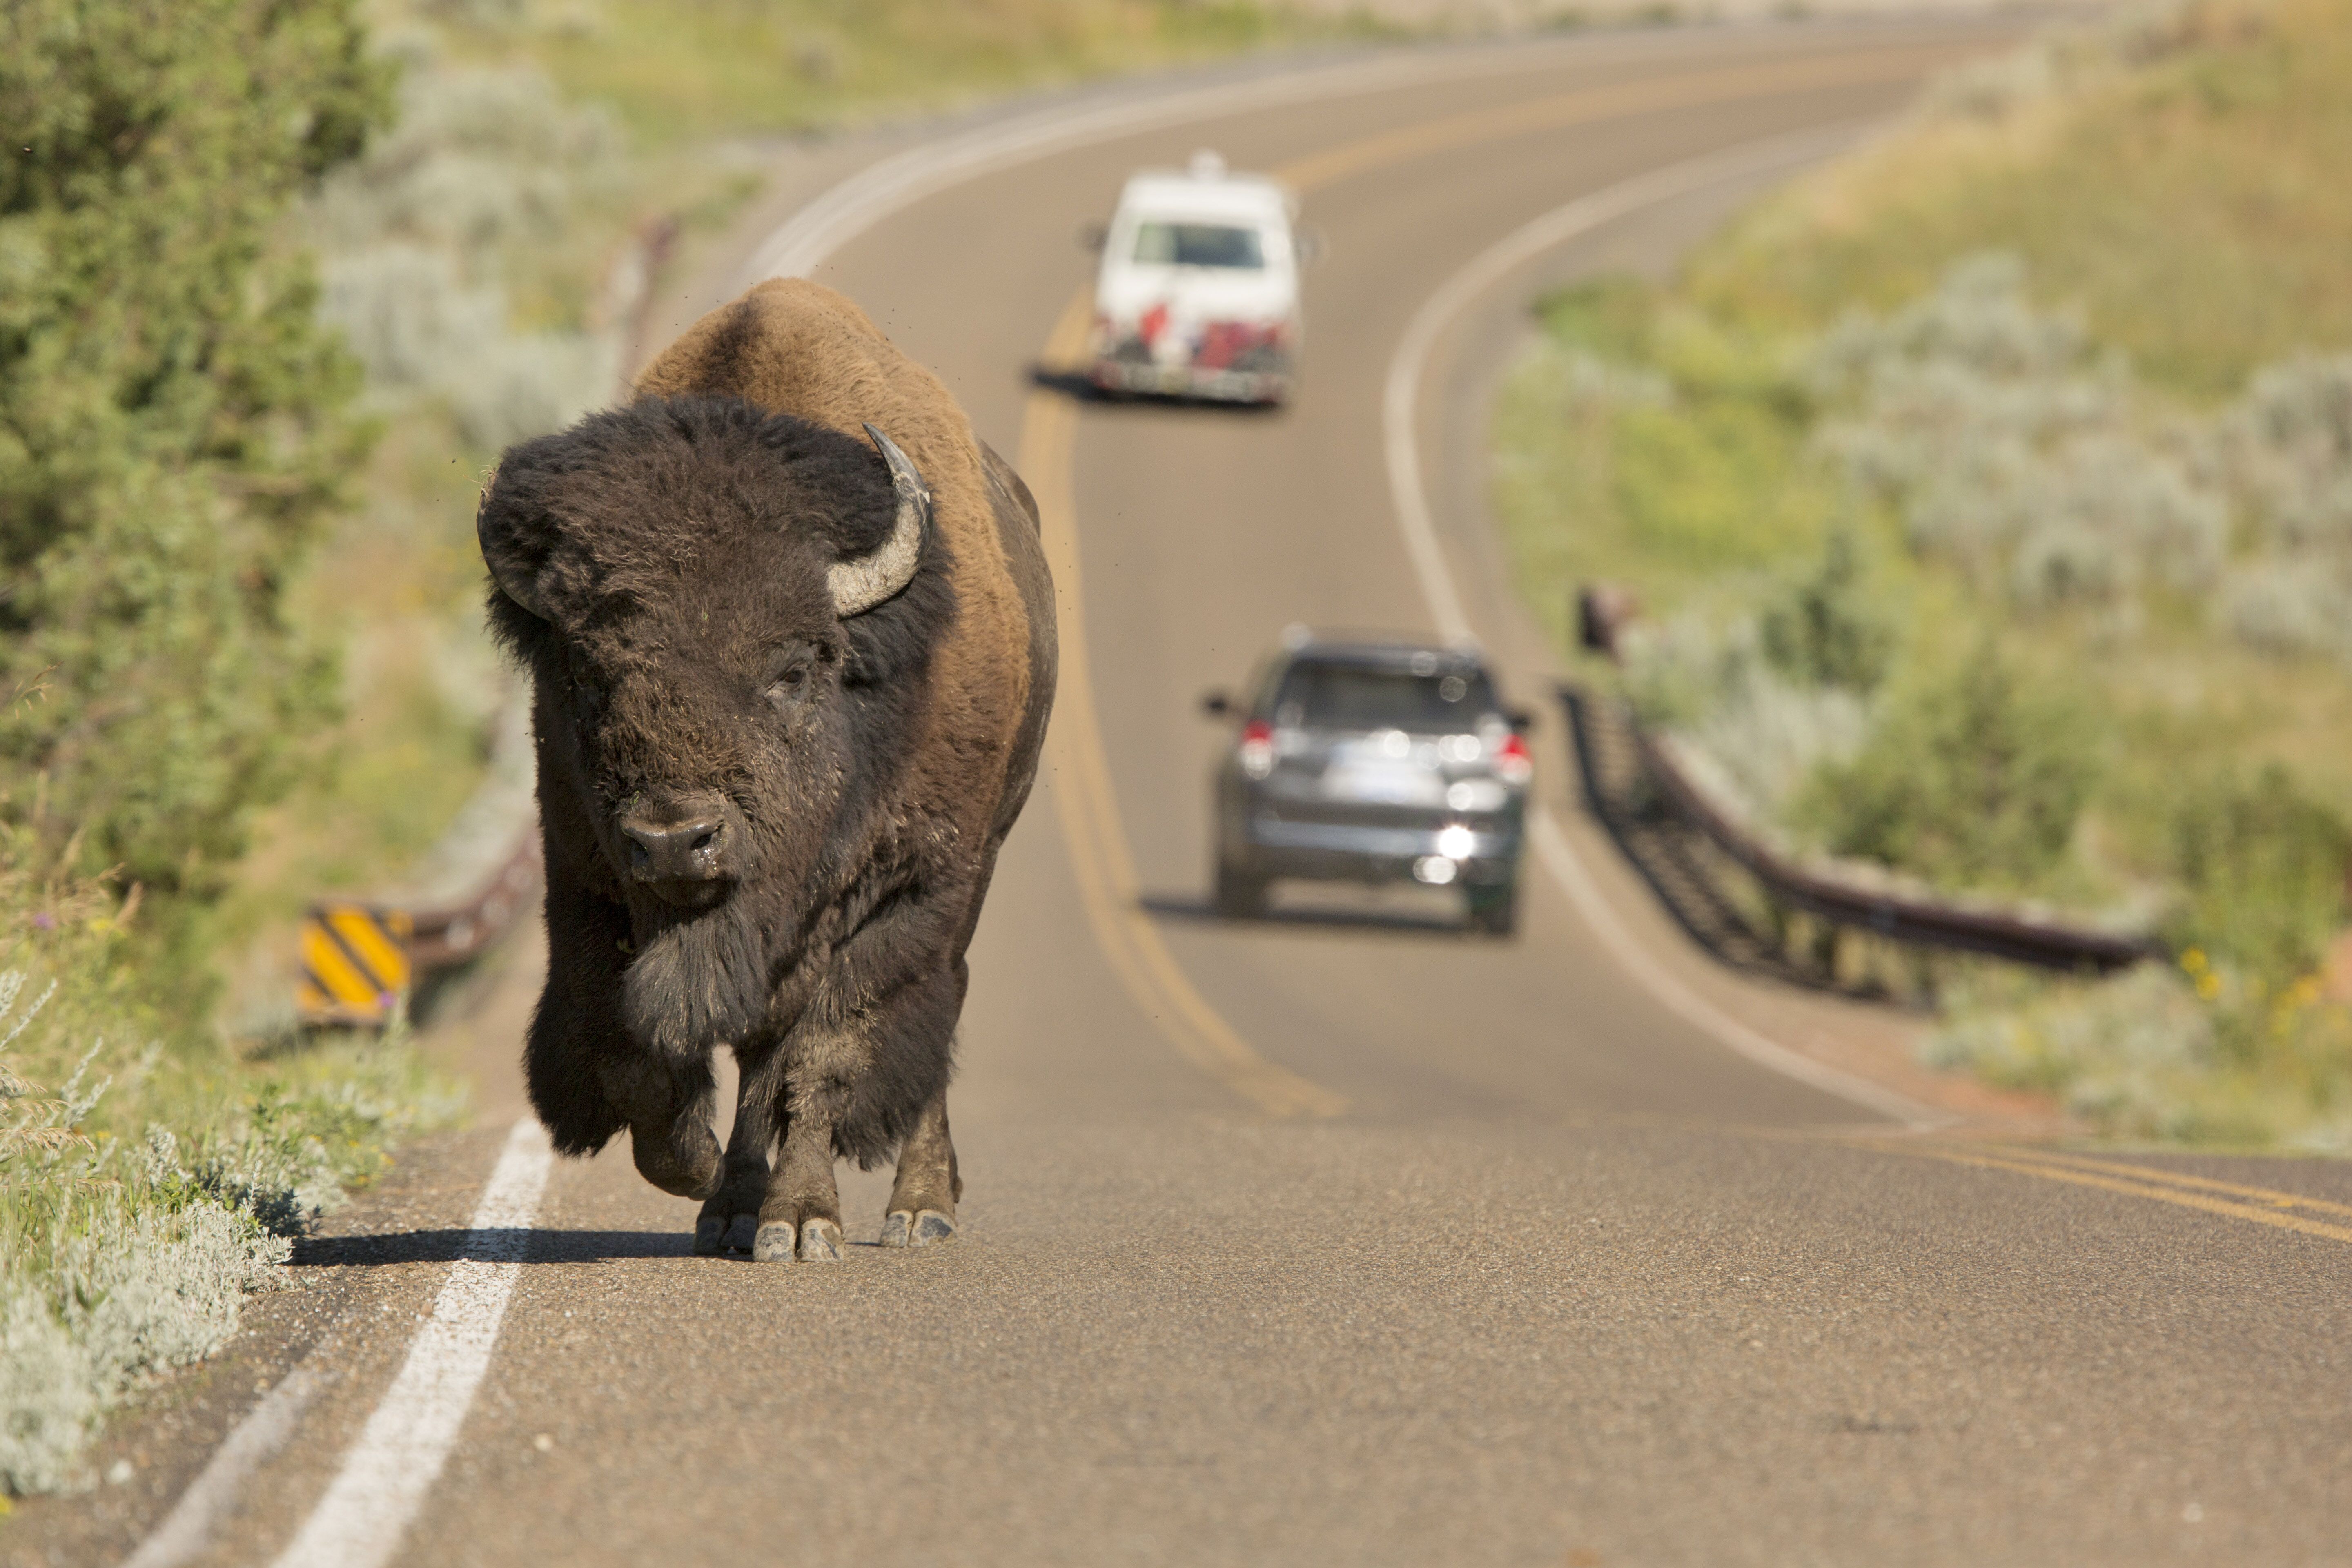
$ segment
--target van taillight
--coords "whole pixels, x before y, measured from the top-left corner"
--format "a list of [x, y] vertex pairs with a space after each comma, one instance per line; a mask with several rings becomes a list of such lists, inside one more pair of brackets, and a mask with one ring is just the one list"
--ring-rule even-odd
[[1496, 752], [1493, 765], [1496, 776], [1507, 784], [1516, 786], [1524, 785], [1531, 780], [1533, 769], [1532, 756], [1523, 737], [1516, 732], [1507, 737]]
[[1272, 771], [1275, 756], [1273, 726], [1265, 720], [1249, 721], [1243, 729], [1239, 749], [1239, 760], [1244, 772], [1252, 779], [1263, 779]]

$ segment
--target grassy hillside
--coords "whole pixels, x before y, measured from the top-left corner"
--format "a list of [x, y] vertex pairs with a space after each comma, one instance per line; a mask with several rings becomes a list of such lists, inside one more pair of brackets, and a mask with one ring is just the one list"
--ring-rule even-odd
[[[702, 0], [684, 5], [645, 0], [609, 0], [591, 7], [543, 7], [531, 51], [572, 100], [612, 104], [639, 146], [656, 150], [702, 138], [817, 130], [914, 108], [935, 109], [1031, 87], [1227, 56], [1251, 48], [1373, 34], [1369, 22], [1322, 21], [1254, 0]], [[476, 5], [477, 16], [509, 9]]]
[[2041, 901], [2168, 937], [2181, 965], [2103, 987], [2046, 986], [1988, 972], [1948, 969], [1939, 1058], [2063, 1093], [2094, 1122], [2129, 1135], [2333, 1143], [2352, 1140], [2352, 1022], [2332, 988], [2352, 822], [2352, 196], [2334, 172], [2352, 140], [2352, 6], [2342, 0], [2208, 0], [2072, 28], [1941, 84], [1899, 132], [1747, 213], [1667, 284], [1607, 278], [1544, 302], [1545, 336], [1507, 388], [1497, 430], [1496, 496], [1523, 587], [1561, 631], [1574, 584], [1601, 578], [1633, 586], [1650, 615], [1626, 687], [1636, 703], [1696, 742], [1752, 818], [1803, 852], [1867, 860], [1948, 890]]

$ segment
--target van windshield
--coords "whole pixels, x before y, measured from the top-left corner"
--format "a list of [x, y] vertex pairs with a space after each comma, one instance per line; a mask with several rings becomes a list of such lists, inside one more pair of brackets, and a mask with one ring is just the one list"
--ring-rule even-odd
[[1210, 224], [1146, 221], [1139, 226], [1133, 257], [1137, 263], [1259, 270], [1264, 265], [1260, 234], [1254, 228]]
[[1480, 719], [1496, 709], [1493, 690], [1484, 673], [1474, 669], [1423, 675], [1353, 665], [1301, 661], [1286, 673], [1275, 702], [1277, 724], [1340, 730], [1399, 729], [1417, 732], [1455, 732], [1475, 730]]

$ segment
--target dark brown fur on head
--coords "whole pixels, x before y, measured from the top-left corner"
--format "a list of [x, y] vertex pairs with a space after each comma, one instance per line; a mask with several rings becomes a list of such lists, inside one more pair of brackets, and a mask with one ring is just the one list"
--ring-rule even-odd
[[[861, 615], [835, 616], [826, 567], [872, 551], [889, 534], [898, 504], [884, 461], [869, 443], [736, 398], [652, 397], [509, 451], [484, 498], [478, 530], [492, 574], [542, 614], [492, 588], [490, 624], [534, 678], [541, 810], [551, 851], [577, 887], [626, 909], [628, 931], [616, 1002], [628, 1037], [676, 1063], [791, 1022], [771, 1016], [782, 981], [887, 834], [894, 781], [918, 740], [932, 653], [956, 615], [944, 543], [932, 529], [907, 588]], [[688, 898], [649, 890], [633, 877], [623, 816], [687, 800], [717, 802], [728, 834], [728, 875]]]

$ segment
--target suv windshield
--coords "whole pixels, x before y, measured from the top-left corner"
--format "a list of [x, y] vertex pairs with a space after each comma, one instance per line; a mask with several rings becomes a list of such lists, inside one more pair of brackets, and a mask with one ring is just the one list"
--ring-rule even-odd
[[1139, 226], [1133, 257], [1138, 263], [1258, 270], [1264, 265], [1259, 234], [1253, 228], [1216, 225], [1148, 221]]
[[1281, 725], [1345, 730], [1396, 729], [1422, 732], [1459, 732], [1474, 730], [1481, 718], [1496, 709], [1487, 677], [1476, 669], [1440, 671], [1426, 675], [1354, 665], [1300, 661], [1285, 675], [1275, 705], [1275, 721]]

